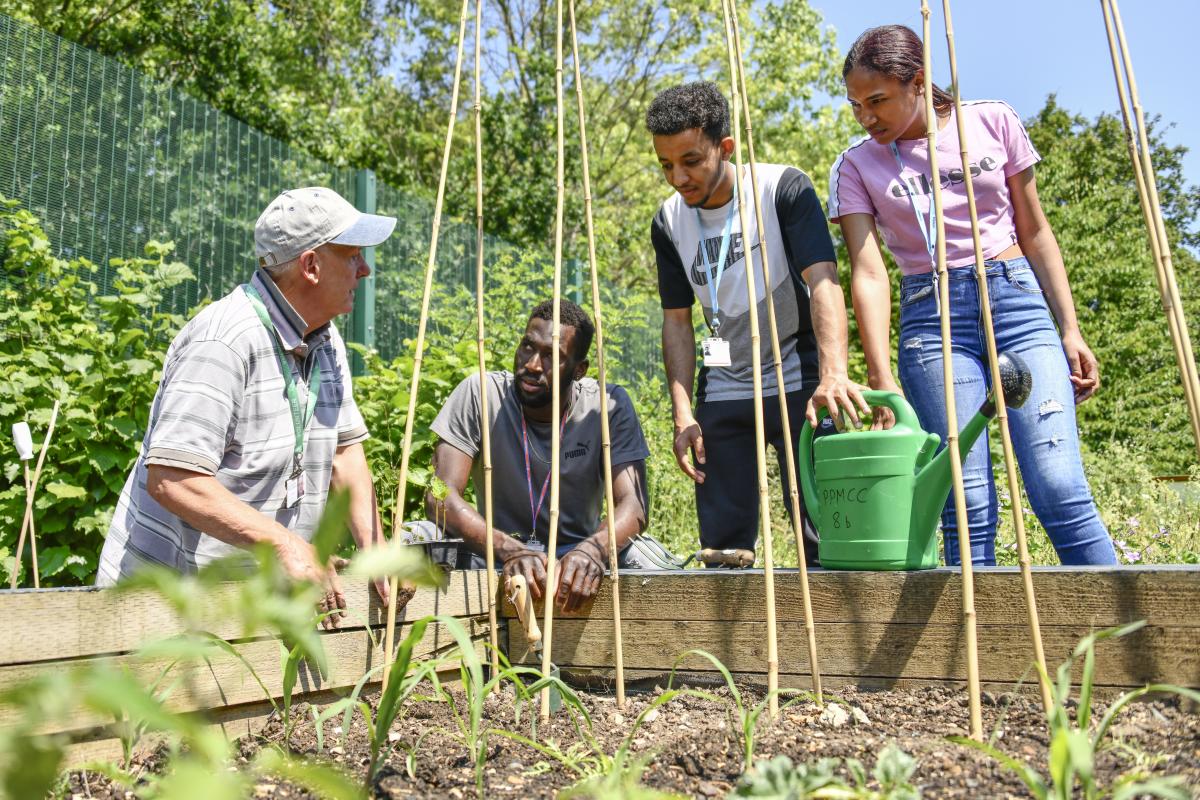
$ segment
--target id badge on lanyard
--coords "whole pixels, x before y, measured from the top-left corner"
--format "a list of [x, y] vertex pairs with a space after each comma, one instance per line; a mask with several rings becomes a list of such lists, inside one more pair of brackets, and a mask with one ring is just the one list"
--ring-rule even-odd
[[300, 406], [299, 394], [291, 368], [286, 359], [276, 331], [260, 295], [252, 285], [247, 284], [243, 288], [258, 317], [270, 335], [285, 385], [294, 432], [294, 441], [292, 470], [285, 482], [285, 508], [296, 508], [305, 493], [305, 485], [303, 465], [304, 437], [305, 431], [315, 412], [321, 381], [320, 360], [315, 358], [310, 378], [307, 406], [302, 410]]
[[699, 209], [695, 209], [700, 237], [700, 253], [706, 276], [710, 275], [709, 286], [712, 310], [712, 336], [702, 339], [701, 350], [705, 366], [710, 368], [731, 366], [730, 343], [718, 334], [721, 326], [718, 295], [731, 239], [733, 218], [737, 211], [739, 199], [738, 182], [735, 175], [734, 193], [724, 225], [715, 276], [708, 258], [705, 242], [703, 221]]

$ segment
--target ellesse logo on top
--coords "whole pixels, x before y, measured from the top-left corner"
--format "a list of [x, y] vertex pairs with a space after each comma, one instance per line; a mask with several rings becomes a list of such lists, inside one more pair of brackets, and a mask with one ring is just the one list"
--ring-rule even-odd
[[[905, 197], [915, 194], [920, 195], [929, 195], [932, 190], [928, 175], [920, 174], [893, 180], [889, 186], [889, 190], [893, 196], [898, 198]], [[945, 171], [941, 171], [941, 188], [947, 189], [964, 181], [964, 173], [961, 167], [956, 167]], [[972, 178], [977, 178], [984, 172], [994, 171], [998, 166], [997, 162], [990, 156], [968, 165]]]

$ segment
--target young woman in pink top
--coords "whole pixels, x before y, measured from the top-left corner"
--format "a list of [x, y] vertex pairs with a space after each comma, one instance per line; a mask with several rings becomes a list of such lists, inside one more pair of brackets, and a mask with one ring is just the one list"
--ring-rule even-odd
[[[1081, 464], [1074, 406], [1090, 397], [1100, 385], [1097, 360], [1081, 336], [1062, 255], [1038, 199], [1033, 166], [1040, 159], [1016, 113], [1005, 102], [983, 101], [962, 104], [998, 350], [1018, 351], [1033, 371], [1033, 393], [1021, 409], [1008, 410], [1014, 446], [1031, 504], [1064, 564], [1116, 564], [1112, 542], [1097, 512]], [[938, 289], [935, 272], [936, 226], [933, 222], [921, 42], [909, 28], [893, 25], [866, 30], [851, 47], [842, 70], [848, 99], [867, 136], [844, 151], [831, 169], [829, 219], [841, 225], [851, 258], [853, 299], [872, 388], [900, 391], [890, 366], [891, 284], [880, 248], [880, 235], [901, 269], [901, 312], [898, 365], [900, 381], [924, 428], [946, 436]], [[945, 227], [956, 400], [961, 426], [984, 400], [990, 379], [976, 277], [976, 268], [952, 97], [933, 87], [938, 129], [937, 145]], [[981, 437], [963, 464], [973, 564], [994, 565], [997, 501], [987, 442]], [[957, 527], [952, 499], [942, 514], [947, 564], [958, 564]]]

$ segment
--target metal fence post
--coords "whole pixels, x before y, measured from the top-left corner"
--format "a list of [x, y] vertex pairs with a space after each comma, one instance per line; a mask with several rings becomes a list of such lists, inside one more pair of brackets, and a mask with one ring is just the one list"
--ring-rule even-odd
[[[359, 282], [355, 295], [354, 306], [349, 318], [348, 331], [348, 340], [362, 344], [369, 348], [375, 348], [375, 247], [363, 248], [363, 256], [372, 273]], [[376, 177], [373, 171], [368, 169], [360, 169], [355, 172], [355, 190], [354, 205], [360, 212], [372, 214], [376, 212]], [[356, 353], [350, 353], [352, 375], [359, 376], [365, 373], [364, 360]]]

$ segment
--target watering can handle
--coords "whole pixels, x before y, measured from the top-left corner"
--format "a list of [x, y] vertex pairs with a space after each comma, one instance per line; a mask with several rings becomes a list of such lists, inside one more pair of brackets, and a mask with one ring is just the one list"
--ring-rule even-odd
[[[801, 432], [798, 447], [798, 470], [805, 507], [810, 517], [815, 519], [820, 512], [816, 487], [815, 467], [812, 455], [814, 429], [806, 419]], [[875, 390], [863, 391], [863, 397], [870, 406], [886, 406], [892, 410], [896, 419], [896, 426], [909, 428], [915, 430], [921, 430], [915, 411], [902, 395], [894, 392]], [[827, 407], [818, 409], [818, 422], [829, 415]]]

